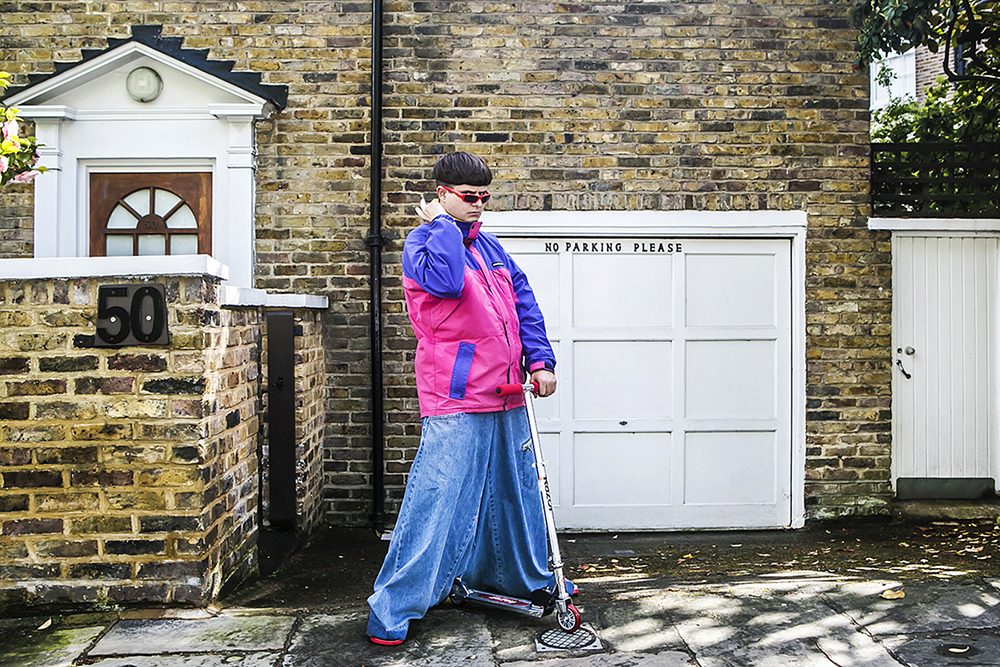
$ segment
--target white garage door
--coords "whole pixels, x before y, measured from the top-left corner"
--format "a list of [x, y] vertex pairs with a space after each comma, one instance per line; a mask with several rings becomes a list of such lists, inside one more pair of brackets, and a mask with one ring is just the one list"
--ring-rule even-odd
[[641, 529], [771, 527], [790, 525], [792, 512], [791, 429], [791, 264], [789, 240], [753, 239], [564, 239], [506, 238], [504, 245], [527, 273], [541, 305], [558, 359], [559, 390], [554, 396], [536, 402], [559, 526], [563, 529]]

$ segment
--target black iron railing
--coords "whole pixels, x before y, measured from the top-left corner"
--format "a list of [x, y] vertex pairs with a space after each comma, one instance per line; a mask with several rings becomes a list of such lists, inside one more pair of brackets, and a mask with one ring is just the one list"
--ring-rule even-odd
[[872, 143], [872, 161], [871, 184], [873, 215], [879, 217], [951, 217], [962, 218], [1000, 217], [1000, 143], [965, 144], [943, 143]]

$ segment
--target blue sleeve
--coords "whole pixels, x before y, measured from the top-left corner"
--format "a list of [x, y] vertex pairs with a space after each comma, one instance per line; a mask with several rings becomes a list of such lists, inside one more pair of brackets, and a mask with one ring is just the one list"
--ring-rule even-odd
[[516, 306], [518, 315], [522, 347], [526, 369], [530, 372], [543, 368], [554, 371], [556, 363], [555, 356], [547, 335], [543, 315], [525, 274], [508, 254], [504, 259], [510, 272], [517, 301]]
[[448, 215], [440, 215], [427, 224], [422, 224], [410, 232], [405, 240], [402, 262], [404, 275], [417, 282], [422, 289], [435, 296], [448, 299], [456, 299], [460, 297], [464, 287], [465, 265], [465, 249], [462, 232], [454, 220]]

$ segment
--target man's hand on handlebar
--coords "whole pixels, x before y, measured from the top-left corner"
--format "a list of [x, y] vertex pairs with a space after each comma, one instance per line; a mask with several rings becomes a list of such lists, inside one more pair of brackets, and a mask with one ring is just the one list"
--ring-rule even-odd
[[551, 395], [555, 392], [557, 383], [556, 377], [554, 373], [546, 369], [541, 369], [532, 373], [529, 381], [537, 383], [538, 387], [537, 395], [540, 397], [546, 397]]

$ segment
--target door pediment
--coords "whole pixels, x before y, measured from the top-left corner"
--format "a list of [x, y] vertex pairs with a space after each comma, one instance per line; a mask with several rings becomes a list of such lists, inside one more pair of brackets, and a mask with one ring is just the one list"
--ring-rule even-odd
[[[232, 61], [209, 61], [206, 50], [182, 49], [180, 38], [164, 38], [160, 36], [160, 26], [134, 26], [132, 39], [124, 40], [109, 39], [109, 49], [84, 51], [82, 60], [71, 63], [57, 63], [56, 73], [30, 76], [28, 86], [10, 89], [5, 101], [7, 105], [19, 107], [25, 117], [31, 118], [31, 106], [64, 106], [82, 112], [103, 110], [130, 111], [148, 113], [152, 110], [203, 109], [216, 105], [251, 105], [257, 108], [257, 115], [265, 116], [284, 107], [287, 101], [287, 87], [261, 84], [259, 73], [232, 72]], [[154, 101], [143, 102], [132, 99], [126, 88], [126, 77], [138, 67], [148, 67], [156, 71], [163, 81], [162, 92]]]

